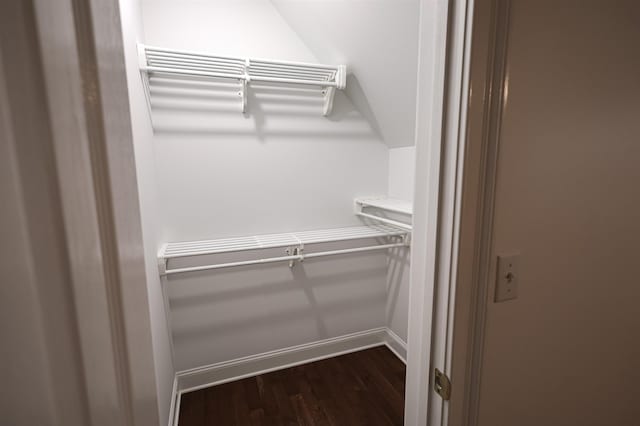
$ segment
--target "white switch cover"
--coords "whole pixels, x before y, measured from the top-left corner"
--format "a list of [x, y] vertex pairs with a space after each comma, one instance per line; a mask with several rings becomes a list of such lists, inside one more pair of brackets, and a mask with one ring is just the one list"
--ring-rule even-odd
[[495, 302], [501, 302], [517, 298], [518, 292], [518, 286], [519, 272], [518, 267], [519, 255], [502, 256], [498, 256], [497, 275], [496, 279]]

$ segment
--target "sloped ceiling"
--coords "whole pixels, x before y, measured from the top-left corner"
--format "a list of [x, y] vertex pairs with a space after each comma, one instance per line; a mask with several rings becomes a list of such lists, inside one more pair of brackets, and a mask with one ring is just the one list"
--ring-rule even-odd
[[419, 8], [418, 0], [270, 0], [277, 10], [318, 59], [323, 62], [347, 64], [349, 73], [346, 94], [380, 134], [386, 144], [391, 147], [409, 146], [414, 144]]

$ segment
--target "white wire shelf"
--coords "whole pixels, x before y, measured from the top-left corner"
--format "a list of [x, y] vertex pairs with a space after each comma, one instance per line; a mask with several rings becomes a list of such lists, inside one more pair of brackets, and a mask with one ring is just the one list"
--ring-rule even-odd
[[220, 56], [199, 52], [161, 48], [139, 44], [138, 49], [139, 67], [145, 78], [145, 88], [150, 106], [149, 75], [170, 75], [186, 77], [234, 80], [240, 83], [239, 95], [242, 100], [242, 113], [247, 111], [247, 88], [250, 83], [255, 82], [309, 86], [318, 87], [320, 93], [324, 98], [323, 114], [328, 115], [331, 111], [336, 89], [343, 90], [346, 86], [346, 65], [328, 65], [298, 62]]
[[[411, 217], [413, 213], [413, 203], [409, 201], [392, 198], [378, 197], [376, 198], [358, 198], [354, 200], [355, 212], [357, 216], [375, 221], [381, 223], [397, 227], [408, 231], [412, 231], [412, 224], [403, 222], [379, 215], [379, 211], [388, 212]], [[365, 212], [365, 208], [372, 208], [374, 212], [370, 213]]]
[[[158, 259], [160, 274], [164, 275], [267, 263], [288, 261], [292, 267], [293, 262], [313, 258], [368, 251], [381, 250], [409, 245], [409, 235], [407, 231], [396, 227], [385, 225], [372, 225], [309, 231], [231, 238], [170, 243], [163, 245], [159, 252]], [[168, 268], [170, 260], [180, 258], [278, 248], [287, 247], [287, 255], [267, 258], [261, 258], [232, 262], [175, 268]], [[384, 244], [309, 253], [304, 252], [305, 246], [314, 244], [367, 239], [385, 238]]]

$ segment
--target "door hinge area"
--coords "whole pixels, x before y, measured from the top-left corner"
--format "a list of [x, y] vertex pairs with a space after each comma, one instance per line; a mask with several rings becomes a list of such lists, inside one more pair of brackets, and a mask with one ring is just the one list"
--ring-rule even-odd
[[446, 401], [450, 399], [451, 389], [451, 384], [450, 380], [446, 375], [436, 368], [434, 372], [434, 389], [442, 398], [442, 399]]

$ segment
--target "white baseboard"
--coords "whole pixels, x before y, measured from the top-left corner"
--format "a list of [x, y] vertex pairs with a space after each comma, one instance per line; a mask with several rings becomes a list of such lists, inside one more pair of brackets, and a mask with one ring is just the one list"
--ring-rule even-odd
[[286, 348], [245, 357], [178, 372], [175, 377], [170, 417], [170, 426], [177, 426], [180, 406], [180, 399], [182, 394], [188, 392], [249, 377], [341, 355], [383, 345], [387, 346], [399, 359], [406, 363], [406, 344], [392, 331], [386, 327], [373, 329]]
[[386, 335], [385, 344], [402, 362], [406, 364], [407, 349], [406, 342], [400, 338], [397, 334], [392, 331], [391, 329], [387, 328], [386, 331]]

